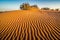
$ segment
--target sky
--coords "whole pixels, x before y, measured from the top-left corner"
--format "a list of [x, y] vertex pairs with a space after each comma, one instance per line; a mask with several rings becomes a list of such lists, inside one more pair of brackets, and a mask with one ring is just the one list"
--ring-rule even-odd
[[0, 0], [0, 11], [6, 11], [10, 10], [8, 11], [13, 10], [19, 10], [21, 8], [19, 8], [22, 3], [29, 3], [30, 5], [34, 5], [34, 4], [38, 6], [40, 8], [44, 7], [53, 8], [53, 9], [56, 8], [60, 8], [60, 0]]

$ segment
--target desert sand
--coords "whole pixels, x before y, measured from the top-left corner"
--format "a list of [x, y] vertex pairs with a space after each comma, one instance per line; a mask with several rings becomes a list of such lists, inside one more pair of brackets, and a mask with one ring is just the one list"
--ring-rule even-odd
[[52, 11], [40, 10], [36, 9], [33, 9], [29, 10], [17, 10], [8, 12], [0, 13], [0, 39], [3, 40], [60, 40], [60, 12], [58, 11]]

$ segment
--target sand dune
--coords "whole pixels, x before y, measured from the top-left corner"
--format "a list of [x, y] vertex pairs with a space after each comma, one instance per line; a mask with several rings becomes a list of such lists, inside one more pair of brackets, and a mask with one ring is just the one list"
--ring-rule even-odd
[[57, 13], [53, 12], [50, 12], [38, 10], [16, 10], [18, 11], [13, 11], [0, 14], [0, 39], [3, 40], [60, 40], [60, 13], [56, 12]]

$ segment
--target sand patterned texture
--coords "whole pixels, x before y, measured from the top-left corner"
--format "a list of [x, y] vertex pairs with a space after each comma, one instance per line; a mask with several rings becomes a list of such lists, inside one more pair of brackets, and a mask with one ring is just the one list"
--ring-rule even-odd
[[45, 11], [39, 10], [35, 9], [37, 10], [20, 10], [12, 11], [8, 12], [0, 13], [0, 40], [60, 40], [60, 12], [58, 11]]

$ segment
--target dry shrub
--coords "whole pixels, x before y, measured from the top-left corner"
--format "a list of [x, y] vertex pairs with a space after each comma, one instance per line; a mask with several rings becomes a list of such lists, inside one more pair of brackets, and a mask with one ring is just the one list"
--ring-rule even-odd
[[59, 11], [59, 9], [54, 9], [57, 11]]
[[40, 8], [43, 10], [50, 10], [50, 8]]
[[28, 10], [30, 6], [28, 3], [22, 3], [24, 4], [20, 5], [20, 9], [23, 10]]
[[23, 10], [29, 10], [31, 8], [39, 8], [37, 7], [39, 6], [35, 5], [30, 6], [29, 3], [22, 3], [24, 4], [20, 5], [20, 9]]
[[30, 7], [38, 8], [38, 6], [37, 5], [33, 5]]

